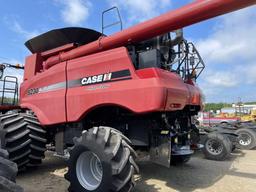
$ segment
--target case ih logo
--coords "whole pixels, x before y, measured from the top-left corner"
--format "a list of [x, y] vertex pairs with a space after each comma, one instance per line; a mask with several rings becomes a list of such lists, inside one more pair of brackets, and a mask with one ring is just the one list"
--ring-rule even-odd
[[86, 77], [81, 80], [81, 84], [83, 85], [87, 85], [92, 84], [99, 83], [107, 81], [110, 81], [112, 77], [112, 73], [106, 73], [108, 74], [103, 74], [87, 77]]
[[43, 93], [51, 91], [54, 91], [62, 89], [77, 87], [85, 86], [89, 86], [94, 84], [98, 84], [110, 82], [116, 82], [121, 81], [128, 80], [132, 79], [129, 69], [125, 69], [125, 70], [116, 71], [108, 73], [97, 75], [91, 76], [63, 82], [61, 82], [38, 88], [31, 88], [27, 91], [27, 95], [34, 95], [39, 93]]

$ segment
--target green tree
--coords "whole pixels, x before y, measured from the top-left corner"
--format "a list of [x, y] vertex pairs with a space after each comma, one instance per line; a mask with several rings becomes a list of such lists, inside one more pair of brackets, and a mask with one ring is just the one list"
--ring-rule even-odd
[[212, 110], [212, 111], [216, 112], [216, 111], [221, 109], [225, 107], [232, 107], [232, 104], [226, 103], [206, 103], [205, 106], [204, 110], [208, 112]]
[[256, 105], [256, 101], [252, 102], [246, 102], [243, 104], [252, 105]]

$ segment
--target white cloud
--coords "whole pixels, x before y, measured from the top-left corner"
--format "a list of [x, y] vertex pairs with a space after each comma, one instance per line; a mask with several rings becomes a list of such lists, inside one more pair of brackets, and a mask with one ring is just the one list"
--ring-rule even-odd
[[256, 11], [255, 7], [245, 9], [226, 15], [220, 18], [214, 27], [213, 33], [206, 38], [196, 41], [196, 45], [206, 64], [206, 69], [201, 78], [200, 83], [206, 90], [206, 98], [214, 95], [219, 94], [219, 99], [221, 99], [221, 93], [225, 93], [227, 97], [229, 94], [226, 90], [230, 88], [237, 89], [237, 95], [243, 86], [251, 86], [256, 83], [256, 69], [255, 50], [256, 40], [255, 36], [256, 32], [256, 25], [255, 21], [256, 15]]
[[239, 76], [241, 80], [242, 78], [242, 83], [247, 84], [249, 84], [253, 86], [254, 87], [255, 87], [256, 79], [256, 61], [251, 62], [253, 63], [243, 64], [245, 65], [239, 65], [235, 70], [235, 74], [236, 74], [238, 78]]
[[232, 73], [225, 71], [219, 71], [217, 72], [216, 72], [209, 74], [205, 77], [205, 81], [211, 85], [212, 87], [216, 86], [225, 88], [234, 87], [238, 85], [239, 85], [240, 81], [239, 80], [234, 73]]
[[229, 91], [232, 90], [236, 90], [238, 87], [241, 81], [241, 79], [237, 78], [235, 74], [230, 72], [224, 71], [206, 71], [201, 78], [199, 83], [200, 87], [204, 94], [207, 102], [211, 101], [212, 99], [220, 101], [225, 101], [225, 102], [231, 99], [233, 102], [234, 95], [229, 96]]
[[110, 5], [110, 6], [114, 6], [114, 5], [126, 11], [128, 15], [128, 20], [127, 18], [128, 26], [137, 22], [141, 22], [151, 18], [158, 15], [168, 9], [171, 4], [171, 0], [157, 0], [159, 1], [153, 0], [108, 0]]
[[255, 57], [255, 51], [256, 40], [255, 36], [256, 32], [256, 23], [255, 25], [256, 12], [255, 8], [248, 8], [250, 9], [245, 9], [225, 16], [221, 18], [221, 20], [218, 24], [213, 35], [209, 36], [207, 39], [203, 39], [198, 42], [198, 48], [201, 52], [204, 57], [208, 59], [208, 62], [223, 62], [227, 63], [228, 62], [232, 63], [236, 59], [243, 59], [247, 60]]
[[38, 31], [33, 30], [31, 31], [24, 29], [18, 21], [14, 21], [13, 23], [12, 30], [17, 33], [21, 35], [27, 40], [32, 38], [40, 34]]
[[57, 2], [62, 4], [63, 6], [64, 4], [64, 8], [61, 12], [61, 16], [64, 22], [70, 25], [75, 25], [73, 26], [81, 25], [89, 18], [90, 12], [92, 5], [89, 0], [56, 0]]

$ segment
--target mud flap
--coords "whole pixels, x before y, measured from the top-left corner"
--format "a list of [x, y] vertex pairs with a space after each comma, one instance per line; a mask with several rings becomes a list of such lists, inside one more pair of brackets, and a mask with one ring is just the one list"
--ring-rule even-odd
[[161, 131], [163, 132], [157, 134], [153, 134], [152, 138], [151, 139], [151, 143], [152, 145], [150, 149], [150, 160], [154, 163], [170, 168], [171, 156], [171, 142], [169, 138], [169, 131], [166, 131], [167, 134], [162, 134], [165, 132]]

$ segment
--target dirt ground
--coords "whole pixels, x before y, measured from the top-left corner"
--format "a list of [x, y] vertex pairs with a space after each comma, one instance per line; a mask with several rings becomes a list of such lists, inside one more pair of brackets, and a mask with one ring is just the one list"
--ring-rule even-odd
[[[172, 167], [169, 169], [159, 166], [147, 161], [141, 161], [138, 163], [140, 167], [141, 175], [138, 175], [136, 179], [138, 180], [136, 187], [133, 192], [221, 192], [242, 192], [240, 191], [252, 192], [256, 192], [256, 150], [252, 151], [236, 151], [229, 160], [222, 162], [211, 161], [204, 159], [201, 153], [199, 152], [185, 165], [176, 167]], [[18, 176], [17, 181], [25, 190], [25, 192], [66, 192], [69, 185], [70, 184], [64, 180], [64, 175], [67, 170], [65, 161], [57, 158], [48, 153], [44, 163], [39, 168], [23, 173]]]

